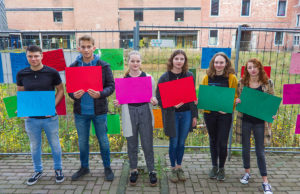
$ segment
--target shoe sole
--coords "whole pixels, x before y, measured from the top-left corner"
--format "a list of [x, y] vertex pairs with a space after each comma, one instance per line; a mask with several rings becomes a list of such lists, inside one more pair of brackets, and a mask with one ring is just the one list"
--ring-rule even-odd
[[115, 178], [110, 179], [106, 179], [105, 177], [105, 181], [113, 181], [114, 179]]
[[56, 183], [61, 183], [66, 179], [64, 178], [61, 180], [56, 180]]
[[211, 179], [216, 179], [218, 177], [216, 176], [214, 177], [208, 177]]
[[245, 185], [249, 183], [247, 182], [242, 182], [240, 179], [240, 183]]
[[76, 181], [80, 179], [82, 177], [90, 173], [90, 171], [88, 172], [87, 173], [80, 176], [76, 178], [71, 177], [71, 181]]
[[155, 187], [157, 184], [158, 183], [152, 184], [150, 183], [151, 188], [152, 187]]
[[218, 181], [224, 181], [225, 179], [226, 178], [222, 179], [219, 179], [217, 178]]
[[47, 174], [43, 173], [42, 173], [40, 177], [34, 182], [30, 183], [27, 181], [26, 184], [30, 186], [36, 184], [41, 177]]

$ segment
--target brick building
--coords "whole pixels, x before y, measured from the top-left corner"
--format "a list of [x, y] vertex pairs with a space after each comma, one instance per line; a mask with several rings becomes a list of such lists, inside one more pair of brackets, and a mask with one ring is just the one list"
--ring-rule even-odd
[[[143, 0], [38, 0], [31, 1], [16, 0], [5, 0], [6, 11], [8, 27], [12, 29], [25, 30], [29, 32], [22, 34], [21, 38], [24, 45], [35, 43], [45, 48], [67, 48], [71, 49], [76, 46], [75, 39], [83, 33], [73, 31], [88, 30], [113, 30], [109, 32], [89, 32], [95, 37], [97, 46], [104, 48], [115, 47], [132, 47], [133, 29], [136, 25], [136, 21], [139, 21], [141, 26], [176, 26], [183, 27], [187, 26], [208, 27], [232, 27], [236, 28], [239, 25], [250, 27], [273, 28], [299, 28], [300, 10], [299, 0], [182, 0], [153, 0], [149, 1]], [[182, 47], [201, 47], [205, 46], [220, 47], [234, 47], [236, 38], [236, 29], [201, 28], [145, 28], [141, 27], [140, 32], [141, 46], [151, 46], [155, 40], [164, 40], [167, 46]], [[294, 45], [299, 45], [299, 35], [295, 34], [287, 36], [284, 32], [275, 32], [267, 35], [269, 47], [281, 46], [287, 43]], [[249, 48], [259, 48], [261, 43], [257, 40], [260, 32], [242, 32], [242, 47], [246, 49]], [[37, 32], [40, 30], [44, 32]]]

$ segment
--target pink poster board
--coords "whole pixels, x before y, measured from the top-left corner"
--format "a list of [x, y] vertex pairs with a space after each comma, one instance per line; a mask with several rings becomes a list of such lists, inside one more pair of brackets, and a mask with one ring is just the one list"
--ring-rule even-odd
[[116, 78], [115, 81], [116, 94], [116, 98], [119, 102], [119, 104], [137, 103], [150, 102], [152, 95], [152, 86], [151, 77], [146, 77], [123, 78]]
[[291, 57], [290, 70], [290, 74], [300, 74], [300, 53], [292, 53]]
[[297, 115], [297, 119], [296, 124], [295, 134], [300, 134], [300, 115]]
[[284, 84], [283, 87], [283, 104], [300, 104], [300, 84]]

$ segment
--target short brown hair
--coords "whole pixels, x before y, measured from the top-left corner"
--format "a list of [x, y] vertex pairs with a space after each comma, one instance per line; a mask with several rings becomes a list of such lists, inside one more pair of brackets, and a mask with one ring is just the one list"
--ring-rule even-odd
[[93, 46], [95, 43], [95, 41], [93, 37], [89, 35], [84, 35], [82, 36], [78, 39], [78, 45], [80, 45], [80, 42], [83, 41], [88, 41], [92, 43]]
[[216, 74], [216, 70], [214, 66], [214, 63], [217, 56], [221, 56], [225, 58], [226, 64], [226, 65], [224, 69], [223, 75], [226, 77], [229, 77], [229, 74], [235, 74], [235, 72], [233, 68], [230, 60], [226, 54], [222, 52], [219, 52], [215, 54], [211, 60], [209, 64], [209, 69], [208, 67], [207, 73], [208, 77], [213, 78]]
[[250, 59], [249, 59], [245, 65], [245, 68], [243, 76], [241, 81], [244, 85], [249, 87], [250, 75], [248, 71], [248, 66], [247, 66], [249, 62], [252, 62], [256, 68], [257, 67], [259, 69], [259, 73], [258, 75], [260, 83], [261, 81], [264, 85], [268, 84], [268, 81], [269, 79], [264, 69], [262, 64], [258, 59], [254, 58]]
[[168, 58], [167, 68], [168, 72], [169, 70], [170, 72], [173, 67], [173, 60], [175, 57], [176, 56], [180, 54], [182, 54], [184, 56], [185, 60], [184, 64], [182, 68], [182, 72], [185, 73], [188, 71], [188, 60], [186, 54], [183, 50], [175, 50], [171, 55], [169, 59]]
[[39, 46], [35, 45], [31, 45], [26, 48], [26, 53], [29, 52], [38, 52], [42, 53], [42, 50]]

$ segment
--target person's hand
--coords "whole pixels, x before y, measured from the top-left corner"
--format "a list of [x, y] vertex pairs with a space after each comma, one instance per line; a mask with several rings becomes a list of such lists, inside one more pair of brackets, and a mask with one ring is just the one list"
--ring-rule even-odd
[[152, 97], [150, 101], [150, 103], [154, 106], [158, 104], [158, 102], [156, 98], [157, 97]]
[[194, 103], [196, 106], [198, 104], [198, 100], [195, 100]]
[[177, 110], [179, 108], [185, 103], [182, 102], [174, 106]]
[[116, 98], [113, 102], [114, 105], [118, 107], [120, 106], [119, 102]]
[[196, 127], [197, 123], [197, 118], [195, 116], [192, 121], [192, 127]]
[[238, 98], [237, 97], [235, 103], [237, 104], [241, 103], [241, 100]]
[[272, 116], [273, 120], [276, 120], [278, 118], [276, 117], [278, 116], [274, 115]]
[[222, 114], [226, 114], [226, 113], [222, 111], [217, 111]]
[[99, 97], [101, 96], [99, 91], [96, 91], [92, 89], [88, 89], [87, 91], [90, 96], [95, 99], [97, 98], [101, 98]]
[[80, 99], [85, 92], [83, 91], [85, 90], [79, 90], [73, 93], [74, 97], [74, 98], [79, 99]]

